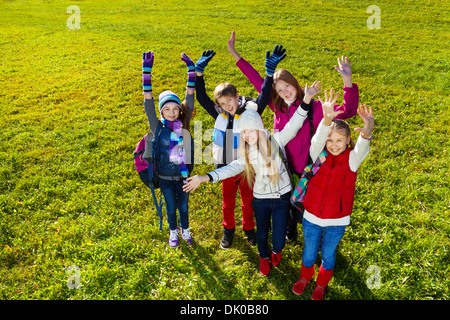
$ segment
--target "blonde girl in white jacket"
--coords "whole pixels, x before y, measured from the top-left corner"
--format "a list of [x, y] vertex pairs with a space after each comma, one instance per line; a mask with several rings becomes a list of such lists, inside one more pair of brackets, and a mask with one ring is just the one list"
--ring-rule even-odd
[[[257, 243], [260, 256], [260, 273], [266, 276], [269, 274], [270, 268], [268, 241], [269, 230], [272, 224], [272, 266], [277, 267], [281, 260], [281, 252], [284, 247], [289, 207], [290, 195], [293, 188], [287, 168], [279, 153], [279, 147], [284, 154], [284, 147], [290, 140], [294, 138], [307, 116], [309, 105], [303, 102], [284, 129], [271, 135], [264, 127], [263, 121], [258, 113], [252, 110], [247, 110], [240, 116], [239, 127], [241, 135], [239, 148], [240, 152], [240, 157], [226, 166], [217, 169], [205, 175], [190, 177], [184, 187], [185, 192], [194, 191], [201, 183], [209, 181], [214, 183], [241, 173], [248, 181], [250, 186], [253, 186], [253, 207], [257, 229]], [[313, 96], [320, 91], [321, 82], [314, 82], [308, 93]]]

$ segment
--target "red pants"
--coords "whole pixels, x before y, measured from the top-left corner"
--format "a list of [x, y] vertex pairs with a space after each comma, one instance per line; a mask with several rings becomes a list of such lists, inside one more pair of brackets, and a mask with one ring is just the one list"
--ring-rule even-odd
[[249, 186], [246, 179], [239, 175], [223, 180], [222, 181], [222, 197], [223, 227], [226, 229], [231, 229], [235, 228], [235, 210], [237, 190], [239, 188], [241, 197], [242, 215], [243, 213], [242, 224], [243, 230], [252, 230], [255, 226], [252, 203], [253, 195], [253, 191]]

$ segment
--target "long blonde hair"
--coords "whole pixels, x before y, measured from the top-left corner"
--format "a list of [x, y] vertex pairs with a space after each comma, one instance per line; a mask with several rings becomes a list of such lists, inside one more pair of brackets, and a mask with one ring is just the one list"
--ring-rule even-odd
[[[280, 174], [278, 166], [276, 162], [276, 158], [278, 155], [277, 151], [274, 149], [268, 135], [261, 130], [258, 130], [258, 143], [257, 141], [256, 146], [258, 153], [258, 157], [256, 165], [265, 165], [268, 170], [267, 172], [269, 177], [272, 184], [276, 184], [280, 177]], [[250, 150], [250, 146], [245, 140], [241, 134], [239, 150], [240, 154], [244, 159], [245, 163], [245, 167], [242, 175], [247, 181], [249, 186], [252, 187], [254, 182], [255, 176], [256, 174], [254, 168], [255, 163], [251, 163], [249, 158]]]

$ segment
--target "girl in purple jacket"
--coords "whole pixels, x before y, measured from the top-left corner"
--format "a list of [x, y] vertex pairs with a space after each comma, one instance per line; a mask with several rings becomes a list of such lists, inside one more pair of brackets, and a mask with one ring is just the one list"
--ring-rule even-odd
[[[305, 121], [302, 127], [294, 138], [286, 145], [285, 149], [288, 162], [292, 173], [300, 177], [305, 167], [309, 161], [309, 151], [312, 136], [323, 118], [322, 106], [319, 100], [305, 99], [304, 90], [306, 89], [301, 88], [296, 78], [288, 71], [284, 69], [277, 69], [273, 77], [273, 92], [272, 97], [268, 104], [274, 113], [274, 129], [280, 131], [284, 128], [302, 101], [310, 105], [308, 117], [310, 121]], [[352, 64], [347, 57], [342, 56], [338, 61], [338, 66], [334, 66], [335, 68], [342, 77], [344, 84], [344, 103], [341, 105], [335, 105], [335, 111], [343, 111], [336, 119], [347, 119], [356, 115], [358, 109], [359, 99], [359, 93], [358, 86], [352, 82], [352, 72], [351, 68]], [[243, 58], [238, 54], [235, 48], [235, 33], [233, 30], [230, 40], [228, 40], [228, 49], [231, 54], [236, 60], [236, 64], [242, 72], [253, 85], [259, 93], [264, 80], [256, 70]], [[287, 241], [295, 240], [297, 236], [297, 221], [301, 218], [298, 211], [292, 210], [293, 214], [289, 223], [287, 233]]]

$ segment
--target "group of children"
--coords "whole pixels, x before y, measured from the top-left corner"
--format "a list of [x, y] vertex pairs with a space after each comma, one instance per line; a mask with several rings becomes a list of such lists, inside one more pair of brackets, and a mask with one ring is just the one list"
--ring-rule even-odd
[[[154, 137], [159, 150], [157, 155], [151, 155], [151, 146], [146, 147], [144, 157], [157, 163], [161, 191], [165, 200], [170, 233], [169, 246], [176, 247], [178, 243], [177, 209], [179, 214], [182, 239], [191, 245], [192, 239], [189, 230], [188, 207], [189, 193], [194, 191], [201, 183], [222, 181], [223, 236], [219, 245], [226, 250], [232, 245], [236, 225], [235, 218], [236, 193], [239, 188], [242, 204], [242, 228], [250, 244], [257, 245], [260, 257], [260, 273], [268, 276], [271, 266], [276, 267], [280, 264], [285, 243], [296, 238], [298, 220], [303, 224], [304, 249], [299, 279], [293, 286], [293, 294], [300, 295], [315, 274], [314, 264], [320, 250], [322, 259], [312, 297], [315, 301], [323, 299], [326, 287], [333, 274], [337, 247], [349, 223], [352, 210], [357, 170], [368, 153], [374, 125], [372, 110], [365, 105], [358, 108], [359, 99], [358, 86], [352, 82], [351, 62], [345, 57], [340, 58], [335, 68], [342, 77], [344, 84], [344, 104], [336, 105], [338, 93], [325, 90], [325, 98], [312, 99], [323, 90], [321, 83], [316, 81], [310, 86], [301, 87], [295, 77], [288, 70], [276, 68], [286, 55], [282, 46], [276, 46], [272, 53], [266, 52], [264, 79], [235, 49], [235, 32], [228, 42], [228, 50], [235, 59], [238, 67], [260, 93], [256, 99], [240, 96], [235, 86], [229, 83], [221, 83], [215, 88], [213, 99], [206, 94], [204, 75], [205, 69], [216, 53], [211, 50], [205, 51], [195, 64], [184, 52], [181, 59], [186, 63], [188, 71], [186, 98], [183, 102], [172, 91], [165, 91], [159, 95], [159, 120], [156, 114], [152, 91], [151, 76], [154, 59], [153, 52], [144, 53], [143, 74], [144, 104], [150, 127], [148, 145]], [[200, 104], [215, 120], [213, 142], [214, 170], [204, 175], [191, 176], [193, 168], [193, 153], [186, 150], [194, 150], [186, 141], [193, 141], [188, 130], [194, 107], [194, 91]], [[356, 144], [352, 141], [350, 128], [344, 120], [353, 117], [357, 112], [365, 125], [354, 130], [361, 132]], [[309, 176], [306, 191], [300, 200], [292, 195], [295, 188], [293, 177], [303, 178]], [[261, 116], [267, 104], [274, 113], [274, 134], [270, 133], [264, 126]], [[268, 244], [270, 230], [272, 235], [272, 250]], [[159, 121], [162, 128], [155, 136]]]

